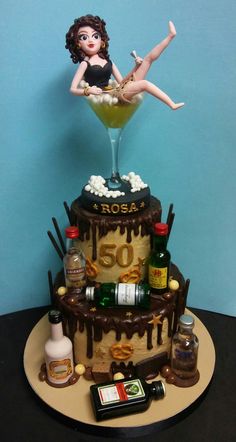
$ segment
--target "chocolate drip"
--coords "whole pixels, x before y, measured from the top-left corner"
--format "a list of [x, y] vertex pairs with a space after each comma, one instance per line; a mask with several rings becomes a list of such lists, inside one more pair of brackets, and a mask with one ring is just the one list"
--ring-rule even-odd
[[88, 358], [92, 358], [93, 356], [93, 339], [92, 326], [91, 321], [87, 321], [89, 322], [86, 322], [87, 336], [87, 356]]
[[152, 341], [152, 336], [153, 326], [150, 324], [148, 324], [147, 329], [147, 349], [151, 350], [153, 348]]
[[157, 335], [157, 343], [158, 345], [162, 345], [163, 342], [162, 337], [162, 330], [163, 326], [162, 324], [158, 324]]
[[96, 230], [96, 225], [92, 225], [92, 259], [95, 261], [97, 258], [97, 247]]

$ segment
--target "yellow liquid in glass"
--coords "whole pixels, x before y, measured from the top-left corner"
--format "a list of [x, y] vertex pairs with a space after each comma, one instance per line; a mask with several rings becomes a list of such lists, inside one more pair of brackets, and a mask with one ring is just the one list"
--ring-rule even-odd
[[138, 101], [134, 103], [119, 103], [110, 105], [106, 103], [95, 103], [88, 99], [89, 104], [94, 111], [98, 117], [107, 128], [123, 128], [129, 120], [140, 105], [141, 101]]

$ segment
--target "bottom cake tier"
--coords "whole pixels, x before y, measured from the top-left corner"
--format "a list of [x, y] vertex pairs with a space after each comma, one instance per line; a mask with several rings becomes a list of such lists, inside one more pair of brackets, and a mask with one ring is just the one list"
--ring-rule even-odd
[[64, 323], [64, 332], [71, 340], [73, 344], [75, 364], [81, 363], [93, 373], [104, 374], [104, 378], [112, 372], [120, 371], [125, 374], [134, 374], [141, 377], [148, 378], [157, 375], [161, 367], [166, 364], [169, 358], [172, 336], [176, 330], [178, 319], [185, 310], [189, 281], [185, 282], [182, 275], [176, 266], [172, 263], [169, 276], [179, 282], [179, 289], [175, 291], [168, 291], [162, 295], [150, 294], [150, 306], [147, 310], [134, 307], [113, 307], [106, 308], [98, 307], [94, 302], [88, 301], [73, 293], [67, 293], [62, 296], [58, 294], [58, 288], [64, 284], [64, 276], [63, 271], [57, 275], [54, 290], [54, 305], [63, 313]]

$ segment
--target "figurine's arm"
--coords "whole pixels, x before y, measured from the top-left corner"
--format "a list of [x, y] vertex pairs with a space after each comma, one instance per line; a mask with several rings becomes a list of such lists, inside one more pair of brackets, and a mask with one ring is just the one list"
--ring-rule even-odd
[[84, 61], [82, 61], [74, 77], [70, 88], [70, 92], [75, 95], [78, 96], [82, 96], [86, 95], [87, 96], [91, 94], [96, 95], [100, 94], [102, 93], [102, 89], [101, 89], [96, 86], [87, 87], [85, 88], [79, 87], [79, 85], [82, 79], [87, 68], [87, 63]]
[[135, 65], [133, 69], [124, 77], [123, 81], [125, 81], [129, 79], [137, 70], [141, 64], [142, 64], [143, 60], [141, 57], [137, 56], [136, 52], [134, 51], [132, 51], [130, 55], [134, 57], [135, 59]]
[[120, 72], [117, 67], [113, 62], [112, 65], [112, 73], [116, 81], [120, 84], [122, 82], [123, 78]]

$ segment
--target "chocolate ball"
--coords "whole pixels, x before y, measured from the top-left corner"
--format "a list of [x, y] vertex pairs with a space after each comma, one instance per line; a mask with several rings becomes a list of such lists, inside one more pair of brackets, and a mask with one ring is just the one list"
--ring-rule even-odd
[[174, 374], [173, 373], [171, 374], [166, 378], [166, 382], [169, 384], [174, 384], [176, 380], [176, 378]]
[[46, 380], [47, 376], [45, 371], [40, 371], [39, 376], [39, 380], [43, 382], [44, 381]]
[[66, 300], [67, 304], [71, 305], [75, 305], [76, 304], [78, 299], [77, 300], [77, 296], [71, 295], [72, 296], [68, 296]]
[[166, 378], [172, 374], [172, 371], [170, 366], [166, 365], [162, 367], [161, 371], [161, 375], [165, 378]]
[[166, 292], [168, 293], [163, 294], [163, 298], [168, 301], [172, 300], [174, 296], [174, 294], [170, 292]]

